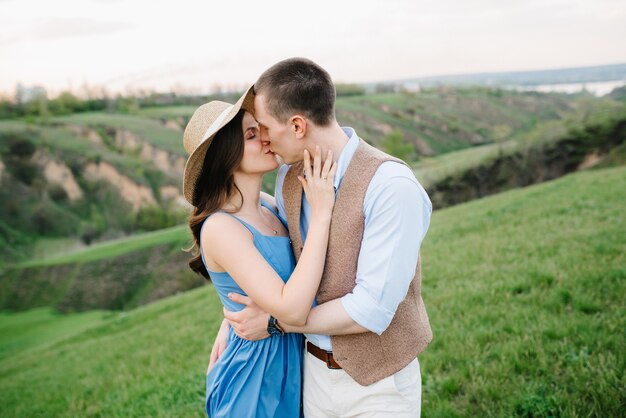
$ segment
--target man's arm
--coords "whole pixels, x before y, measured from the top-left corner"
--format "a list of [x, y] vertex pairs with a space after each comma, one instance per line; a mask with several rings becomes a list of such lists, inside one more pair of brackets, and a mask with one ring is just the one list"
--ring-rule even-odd
[[[363, 333], [369, 330], [359, 325], [351, 318], [343, 307], [340, 299], [335, 299], [313, 308], [308, 315], [306, 325], [302, 326], [292, 325], [279, 321], [279, 326], [289, 333], [306, 333], [330, 335], [339, 335]], [[239, 312], [224, 311], [225, 320], [229, 322], [233, 328], [234, 332], [242, 338], [253, 341], [268, 338], [267, 327], [269, 315], [263, 311], [248, 297], [238, 294], [232, 294], [231, 299], [235, 302], [247, 306]]]
[[380, 166], [368, 187], [364, 203], [365, 226], [356, 275], [356, 284], [352, 292], [341, 298], [343, 306], [349, 316], [358, 324], [379, 335], [386, 330], [393, 318], [398, 306], [405, 298], [416, 271], [421, 243], [429, 227], [432, 205], [426, 193], [407, 166], [393, 162], [386, 162]]
[[279, 325], [288, 332], [328, 335], [338, 335], [357, 334], [370, 331], [356, 323], [345, 310], [340, 299], [335, 299], [320, 305], [312, 309], [307, 319], [306, 325], [299, 327], [280, 323]]

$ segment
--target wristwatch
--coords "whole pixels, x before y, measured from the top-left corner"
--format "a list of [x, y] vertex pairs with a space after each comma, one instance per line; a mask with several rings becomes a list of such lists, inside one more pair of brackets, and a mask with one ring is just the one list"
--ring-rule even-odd
[[270, 315], [268, 322], [267, 332], [272, 336], [277, 335], [284, 335], [284, 331], [279, 325], [276, 318]]

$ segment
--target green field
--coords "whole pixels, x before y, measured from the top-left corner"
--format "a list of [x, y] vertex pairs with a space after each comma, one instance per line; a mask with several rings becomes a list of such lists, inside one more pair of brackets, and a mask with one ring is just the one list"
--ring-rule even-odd
[[[172, 193], [172, 186], [180, 191], [182, 180], [181, 168], [186, 155], [182, 145], [182, 130], [196, 106], [156, 106], [132, 109], [131, 114], [106, 111], [93, 111], [60, 116], [32, 117], [0, 121], [0, 200], [8, 202], [0, 208], [0, 269], [24, 261], [62, 253], [45, 245], [55, 239], [70, 238], [72, 247], [140, 232], [164, 228], [182, 222], [185, 216]], [[380, 93], [338, 97], [336, 108], [340, 124], [354, 127], [361, 137], [384, 151], [401, 157], [414, 166], [418, 179], [428, 187], [466, 170], [489, 162], [502, 152], [512, 152], [529, 144], [563, 137], [573, 125], [591, 123], [591, 115], [624, 111], [624, 104], [608, 97], [599, 98], [582, 95], [544, 94], [472, 87], [429, 88], [416, 93]], [[135, 187], [135, 182], [147, 197], [140, 212], [132, 210], [128, 192]], [[55, 170], [49, 160], [62, 164], [73, 174], [62, 180], [53, 179]], [[99, 163], [111, 164], [115, 172], [109, 172], [107, 164], [100, 167], [107, 172], [106, 179], [96, 180], [91, 170]], [[84, 197], [74, 200], [68, 199], [67, 186], [74, 190], [72, 176]], [[263, 182], [264, 191], [272, 192], [274, 182], [272, 173]]]
[[434, 341], [422, 358], [425, 371], [424, 408], [428, 416], [568, 416], [619, 416], [626, 400], [625, 358], [621, 353], [626, 343], [626, 313], [622, 307], [626, 291], [626, 169], [622, 167], [571, 175], [549, 183], [509, 192], [437, 212], [423, 250], [425, 273], [424, 297], [436, 332]]
[[139, 250], [156, 246], [162, 244], [170, 244], [176, 241], [182, 245], [191, 242], [191, 236], [187, 224], [145, 233], [137, 234], [130, 237], [107, 241], [87, 247], [78, 251], [46, 258], [29, 260], [20, 264], [19, 267], [49, 266], [72, 263], [85, 263], [118, 256]]
[[182, 140], [182, 131], [174, 130], [165, 128], [161, 122], [153, 119], [134, 115], [112, 114], [101, 112], [90, 112], [63, 116], [53, 117], [53, 122], [70, 125], [89, 126], [103, 126], [115, 128], [128, 129], [156, 147], [178, 155], [185, 156], [187, 155], [183, 147]]
[[22, 354], [33, 348], [40, 350], [44, 347], [53, 345], [58, 342], [80, 333], [96, 325], [104, 323], [108, 319], [118, 314], [108, 311], [93, 311], [70, 315], [62, 315], [50, 308], [44, 307], [30, 310], [19, 314], [5, 313], [0, 313], [0, 359], [5, 359], [12, 355]]
[[[577, 173], [551, 182], [436, 211], [423, 247], [423, 293], [435, 336], [432, 345], [420, 356], [423, 378], [423, 417], [503, 417], [508, 416], [541, 417], [621, 416], [626, 400], [625, 360], [622, 349], [626, 346], [626, 314], [622, 306], [626, 291], [626, 167]], [[221, 318], [221, 306], [212, 286], [206, 286], [126, 312], [103, 314], [98, 312], [62, 317], [43, 310], [0, 315], [0, 386], [2, 415], [14, 417], [56, 417], [203, 416], [204, 376], [212, 341]]]
[[[455, 88], [451, 89], [428, 89], [418, 93], [385, 93], [340, 97], [336, 101], [337, 120], [343, 125], [354, 127], [363, 138], [376, 145], [393, 129], [401, 131], [405, 140], [416, 145], [419, 154], [431, 156], [479, 145], [514, 138], [521, 133], [530, 131], [538, 122], [560, 119], [570, 112], [586, 105], [585, 100], [571, 95], [519, 92], [478, 88]], [[187, 118], [195, 111], [195, 106], [168, 106], [140, 109], [139, 115], [159, 120]], [[610, 99], [594, 99], [592, 104], [613, 103]]]

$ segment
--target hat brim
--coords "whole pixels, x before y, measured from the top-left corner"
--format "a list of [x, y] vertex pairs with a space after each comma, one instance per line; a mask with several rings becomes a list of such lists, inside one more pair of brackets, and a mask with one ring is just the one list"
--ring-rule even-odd
[[195, 206], [194, 198], [197, 181], [201, 175], [206, 153], [216, 134], [236, 116], [242, 108], [254, 115], [254, 95], [253, 86], [250, 86], [243, 94], [222, 119], [218, 124], [213, 125], [207, 130], [201, 143], [190, 155], [185, 165], [183, 179], [183, 193], [186, 200], [190, 203]]

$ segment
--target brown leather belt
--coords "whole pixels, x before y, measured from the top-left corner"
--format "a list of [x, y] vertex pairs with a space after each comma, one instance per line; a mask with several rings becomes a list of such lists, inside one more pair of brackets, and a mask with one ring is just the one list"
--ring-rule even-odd
[[335, 360], [333, 356], [332, 352], [328, 352], [318, 347], [311, 343], [308, 340], [306, 344], [307, 348], [307, 352], [311, 353], [312, 355], [326, 363], [327, 367], [330, 369], [343, 369]]

